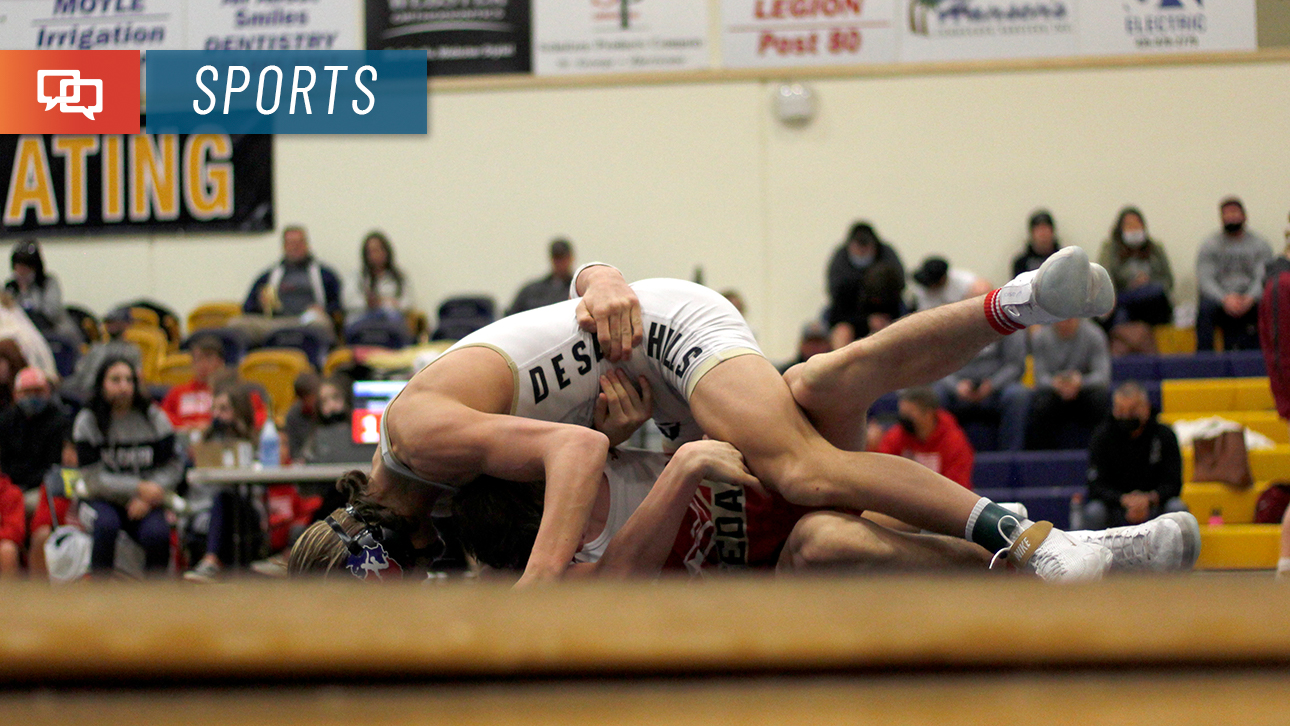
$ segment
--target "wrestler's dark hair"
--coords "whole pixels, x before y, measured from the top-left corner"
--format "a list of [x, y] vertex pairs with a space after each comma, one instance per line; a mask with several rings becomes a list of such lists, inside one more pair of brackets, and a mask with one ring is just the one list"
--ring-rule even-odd
[[534, 544], [543, 513], [544, 487], [543, 483], [529, 483], [508, 481], [489, 476], [481, 476], [463, 486], [452, 496], [452, 510], [463, 548], [478, 561], [495, 569], [524, 570]]

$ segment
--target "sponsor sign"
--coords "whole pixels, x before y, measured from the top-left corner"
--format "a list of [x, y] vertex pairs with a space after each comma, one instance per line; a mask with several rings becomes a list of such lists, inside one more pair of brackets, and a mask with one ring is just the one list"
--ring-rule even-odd
[[724, 0], [722, 4], [723, 64], [727, 67], [772, 67], [830, 65], [872, 62], [893, 62], [897, 59], [896, 30], [893, 23], [895, 0]]
[[963, 60], [1078, 55], [1077, 0], [900, 0], [903, 9], [900, 61]]
[[359, 26], [362, 11], [361, 0], [196, 0], [188, 0], [186, 12], [186, 49], [197, 50], [362, 50], [363, 42]]
[[709, 20], [709, 3], [693, 0], [534, 0], [534, 71], [541, 75], [667, 71], [710, 68], [708, 38]]
[[1081, 49], [1086, 54], [1114, 54], [1238, 50], [1256, 50], [1257, 44], [1255, 0], [1226, 0], [1219, 2], [1196, 0], [1122, 0], [1114, 3], [1085, 2], [1081, 9]]
[[426, 134], [427, 126], [426, 64], [424, 54], [418, 51], [211, 51], [159, 51], [151, 53], [146, 75], [149, 91], [147, 125], [149, 131], [188, 133], [214, 131], [224, 133], [367, 134]]
[[180, 0], [3, 0], [0, 4], [0, 49], [89, 50], [127, 50], [184, 49], [182, 17], [183, 5]]
[[179, 231], [263, 231], [273, 229], [272, 144], [269, 136], [142, 134], [79, 134], [71, 135], [0, 135], [0, 237], [105, 234], [144, 234]]
[[474, 74], [526, 73], [531, 69], [530, 0], [366, 0], [366, 32], [368, 49], [423, 49], [429, 64], [429, 73], [434, 76]]

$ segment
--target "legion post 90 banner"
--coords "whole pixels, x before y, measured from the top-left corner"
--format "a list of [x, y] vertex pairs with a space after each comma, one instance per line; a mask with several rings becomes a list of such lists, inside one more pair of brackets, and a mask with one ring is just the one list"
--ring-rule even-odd
[[272, 138], [265, 135], [181, 134], [0, 135], [0, 237], [219, 231], [264, 231], [273, 229]]

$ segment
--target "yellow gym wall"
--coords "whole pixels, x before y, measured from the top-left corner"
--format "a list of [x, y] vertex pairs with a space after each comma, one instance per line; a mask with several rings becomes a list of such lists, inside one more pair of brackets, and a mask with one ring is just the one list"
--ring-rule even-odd
[[[1217, 227], [1217, 199], [1232, 192], [1245, 198], [1251, 224], [1279, 250], [1290, 204], [1290, 61], [1207, 65], [984, 72], [811, 80], [819, 113], [805, 128], [787, 128], [772, 116], [771, 95], [778, 84], [749, 81], [431, 92], [429, 137], [279, 137], [275, 143], [277, 221], [307, 225], [315, 251], [353, 284], [361, 235], [377, 226], [391, 235], [400, 264], [414, 277], [419, 305], [430, 311], [447, 295], [469, 291], [491, 292], [504, 308], [521, 282], [545, 270], [545, 245], [554, 234], [569, 236], [580, 260], [613, 261], [631, 278], [690, 275], [701, 264], [710, 287], [737, 287], [749, 304], [749, 318], [772, 359], [791, 357], [800, 325], [824, 306], [823, 266], [853, 220], [868, 217], [911, 267], [932, 252], [1001, 283], [1024, 237], [1026, 215], [1040, 205], [1053, 210], [1061, 238], [1095, 253], [1122, 203], [1142, 207], [1152, 234], [1167, 245], [1183, 299], [1194, 295], [1194, 260], [1199, 241]], [[277, 235], [45, 240], [48, 265], [60, 276], [68, 299], [99, 311], [136, 296], [154, 297], [184, 314], [200, 301], [243, 297], [253, 276], [279, 254]]]

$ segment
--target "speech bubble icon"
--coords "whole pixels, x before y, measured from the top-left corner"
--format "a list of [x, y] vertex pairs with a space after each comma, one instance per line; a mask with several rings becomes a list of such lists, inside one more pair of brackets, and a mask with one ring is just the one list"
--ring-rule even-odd
[[39, 70], [37, 74], [37, 97], [38, 101], [45, 104], [45, 110], [48, 111], [60, 103], [60, 98], [64, 94], [60, 83], [60, 97], [52, 97], [45, 93], [45, 87], [46, 79], [50, 77], [63, 78], [67, 78], [79, 80], [80, 76], [79, 70], [74, 69], [72, 70]]
[[[103, 111], [103, 83], [101, 79], [61, 79], [60, 84], [60, 96], [59, 103], [61, 112], [66, 113], [80, 112], [89, 120], [94, 121], [94, 114]], [[92, 106], [76, 105], [80, 100], [80, 90], [81, 86], [90, 86], [95, 88], [95, 102]], [[75, 96], [68, 96], [68, 89], [72, 87], [76, 88]]]

